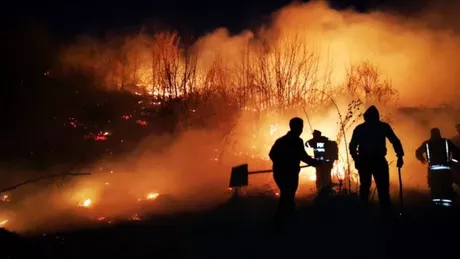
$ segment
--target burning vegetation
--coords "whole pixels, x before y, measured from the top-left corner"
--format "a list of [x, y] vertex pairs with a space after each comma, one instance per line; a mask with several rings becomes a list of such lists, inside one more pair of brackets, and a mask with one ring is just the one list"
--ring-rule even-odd
[[[60, 50], [58, 62], [42, 76], [58, 82], [67, 82], [78, 75], [86, 79], [85, 83], [96, 88], [88, 90], [86, 85], [68, 92], [65, 98], [57, 94], [56, 101], [69, 109], [51, 109], [49, 115], [61, 134], [52, 149], [46, 151], [57, 157], [66, 153], [55, 150], [62, 146], [71, 146], [70, 156], [79, 158], [79, 167], [68, 169], [67, 164], [46, 171], [90, 171], [92, 176], [70, 179], [66, 177], [18, 192], [18, 198], [4, 194], [0, 200], [0, 227], [9, 227], [14, 230], [27, 230], [57, 217], [57, 211], [66, 211], [69, 207], [94, 221], [111, 223], [118, 219], [141, 220], [147, 213], [160, 213], [166, 210], [189, 209], [227, 199], [226, 188], [231, 166], [243, 162], [256, 169], [270, 167], [268, 152], [275, 140], [288, 131], [288, 121], [293, 115], [305, 118], [304, 140], [308, 140], [314, 127], [338, 143], [340, 156], [333, 169], [334, 182], [351, 182], [350, 188], [356, 188], [358, 179], [348, 154], [347, 141], [354, 126], [361, 122], [361, 111], [371, 103], [384, 110], [384, 120], [391, 120], [408, 151], [424, 138], [426, 127], [398, 110], [399, 105], [420, 105], [432, 100], [433, 91], [442, 96], [445, 103], [458, 97], [452, 87], [460, 82], [451, 68], [441, 64], [459, 55], [451, 50], [459, 44], [457, 38], [442, 31], [434, 31], [418, 25], [416, 21], [403, 21], [398, 17], [381, 13], [359, 14], [349, 11], [340, 12], [331, 10], [322, 2], [287, 6], [275, 14], [272, 26], [253, 32], [246, 31], [238, 35], [229, 35], [228, 31], [221, 28], [187, 46], [175, 32], [140, 33], [103, 38], [84, 37]], [[256, 176], [250, 188], [268, 189], [271, 195], [277, 195], [270, 176]], [[310, 188], [315, 180], [314, 169], [306, 168], [301, 171], [302, 183]], [[434, 89], [432, 67], [440, 64], [446, 76], [438, 78], [442, 87]], [[50, 209], [31, 219], [26, 217], [45, 200], [49, 200]], [[430, 64], [422, 65], [430, 50], [441, 45], [435, 57], [430, 56]], [[75, 99], [76, 108], [66, 102]], [[39, 156], [32, 149], [29, 156]], [[170, 205], [161, 206], [165, 198]], [[420, 43], [428, 35], [428, 41]], [[443, 127], [451, 127], [443, 121]]]

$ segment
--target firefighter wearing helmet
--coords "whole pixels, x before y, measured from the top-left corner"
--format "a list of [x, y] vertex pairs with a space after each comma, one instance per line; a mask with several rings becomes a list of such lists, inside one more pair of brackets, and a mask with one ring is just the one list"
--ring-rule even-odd
[[327, 137], [323, 136], [319, 130], [314, 130], [312, 134], [313, 134], [313, 138], [307, 141], [305, 145], [309, 148], [312, 148], [314, 152], [314, 159], [323, 162], [316, 167], [316, 188], [319, 195], [325, 195], [330, 193], [332, 186], [332, 178], [331, 173], [333, 166], [334, 161], [338, 159], [338, 152], [337, 143], [328, 139]]
[[428, 186], [432, 200], [435, 205], [446, 206], [451, 206], [452, 200], [454, 196], [452, 173], [452, 160], [453, 154], [459, 154], [460, 149], [454, 145], [452, 141], [442, 137], [439, 128], [432, 128], [430, 139], [422, 143], [420, 147], [416, 151], [416, 158], [423, 164], [428, 164]]

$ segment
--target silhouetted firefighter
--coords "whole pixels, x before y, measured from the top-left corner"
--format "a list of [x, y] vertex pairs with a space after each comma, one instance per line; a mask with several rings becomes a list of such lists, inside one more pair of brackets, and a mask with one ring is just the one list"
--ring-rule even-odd
[[[452, 171], [453, 181], [456, 185], [460, 187], [460, 162], [459, 164], [460, 158], [460, 154], [453, 154], [452, 161], [453, 161], [452, 166]], [[460, 148], [460, 124], [458, 124], [455, 126], [456, 130], [456, 136], [455, 136], [452, 138], [451, 139], [452, 143], [458, 148]]]
[[[452, 173], [452, 156], [459, 153], [459, 149], [449, 140], [442, 137], [439, 128], [432, 128], [430, 139], [422, 143], [420, 147], [416, 151], [416, 158], [424, 164], [428, 162], [428, 177], [427, 175], [428, 185], [432, 200], [435, 205], [450, 206], [454, 195]], [[426, 159], [424, 156], [425, 153]]]
[[338, 150], [337, 143], [328, 139], [327, 137], [323, 136], [319, 130], [313, 130], [313, 138], [307, 141], [305, 145], [309, 148], [312, 148], [314, 152], [314, 159], [323, 162], [316, 167], [316, 188], [319, 195], [326, 195], [330, 193], [332, 186], [332, 178], [331, 173], [333, 166], [334, 161], [338, 159]]
[[319, 164], [319, 162], [310, 157], [305, 150], [303, 141], [300, 137], [303, 130], [303, 119], [296, 117], [289, 121], [290, 130], [287, 134], [276, 140], [270, 151], [269, 156], [273, 163], [273, 173], [274, 179], [279, 189], [280, 195], [278, 207], [275, 213], [275, 230], [280, 231], [287, 217], [293, 215], [295, 211], [295, 195], [298, 188], [300, 168], [300, 162], [302, 161], [310, 165], [315, 166]]
[[380, 206], [383, 212], [390, 212], [391, 204], [389, 189], [389, 166], [386, 157], [387, 152], [386, 143], [387, 138], [392, 144], [398, 158], [396, 167], [401, 168], [403, 165], [403, 159], [404, 153], [402, 145], [400, 141], [389, 124], [381, 121], [379, 113], [375, 106], [370, 106], [363, 115], [365, 122], [359, 125], [355, 128], [349, 145], [350, 153], [354, 161], [356, 170], [358, 170], [360, 178], [360, 198], [364, 205], [367, 205], [373, 176], [377, 187]]

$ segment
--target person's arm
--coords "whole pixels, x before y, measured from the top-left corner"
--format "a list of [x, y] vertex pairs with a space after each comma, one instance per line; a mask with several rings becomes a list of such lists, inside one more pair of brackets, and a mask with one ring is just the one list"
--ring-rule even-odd
[[458, 160], [460, 155], [460, 148], [455, 145], [451, 140], [448, 140], [449, 148], [450, 149], [452, 154], [452, 158]]
[[416, 149], [415, 155], [418, 160], [423, 163], [426, 163], [426, 160], [423, 154], [426, 152], [426, 147], [425, 143], [422, 143], [422, 145]]
[[404, 152], [403, 147], [399, 138], [398, 138], [389, 124], [385, 124], [387, 125], [387, 137], [392, 145], [393, 145], [394, 150], [398, 158], [402, 158], [404, 156]]
[[308, 154], [305, 149], [303, 145], [303, 141], [304, 140], [300, 139], [298, 147], [300, 155], [300, 160], [305, 163], [312, 166], [316, 166], [318, 163], [317, 161], [310, 156]]
[[278, 141], [277, 139], [273, 145], [270, 150], [269, 155], [270, 158], [273, 163], [279, 158], [279, 139]]
[[355, 160], [356, 160], [358, 153], [357, 149], [358, 149], [359, 138], [358, 127], [356, 127], [353, 132], [352, 137], [349, 144], [349, 150], [350, 154], [354, 161]]

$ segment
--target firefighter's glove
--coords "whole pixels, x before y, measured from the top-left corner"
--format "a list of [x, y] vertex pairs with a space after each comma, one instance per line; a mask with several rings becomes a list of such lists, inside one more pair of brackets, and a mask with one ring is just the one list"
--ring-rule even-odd
[[403, 158], [402, 157], [398, 157], [397, 162], [397, 168], [402, 168], [404, 164]]

